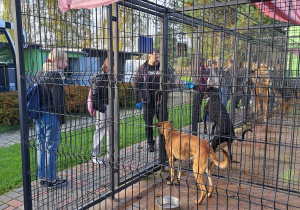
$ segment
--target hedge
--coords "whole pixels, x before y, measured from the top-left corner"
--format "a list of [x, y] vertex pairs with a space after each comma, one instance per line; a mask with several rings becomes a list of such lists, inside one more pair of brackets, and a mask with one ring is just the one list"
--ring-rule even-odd
[[18, 92], [16, 91], [12, 91], [14, 92], [8, 92], [0, 93], [0, 124], [7, 125], [19, 124], [19, 109], [18, 96]]
[[[6, 92], [0, 93], [0, 124], [5, 125], [5, 126], [10, 125], [19, 124], [19, 111], [18, 94], [16, 90], [12, 92]], [[66, 100], [66, 110], [68, 114], [77, 113], [87, 113], [86, 103], [90, 87], [74, 85], [65, 86]], [[131, 84], [119, 82], [119, 89], [120, 107], [126, 107], [130, 106], [134, 103], [133, 90], [133, 85]]]

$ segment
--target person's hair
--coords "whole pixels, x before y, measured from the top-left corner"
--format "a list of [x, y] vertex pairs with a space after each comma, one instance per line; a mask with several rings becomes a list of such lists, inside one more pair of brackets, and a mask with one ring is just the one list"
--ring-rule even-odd
[[153, 54], [158, 53], [160, 53], [160, 50], [156, 48], [153, 48]]
[[217, 61], [215, 60], [213, 60], [212, 63], [213, 64], [217, 65]]
[[234, 63], [232, 59], [228, 61], [230, 62], [228, 63], [233, 64]]
[[150, 56], [154, 54], [159, 54], [160, 52], [160, 50], [156, 48], [153, 48], [153, 53], [152, 54], [148, 54], [148, 56]]
[[59, 59], [63, 60], [67, 57], [67, 53], [65, 53], [63, 49], [59, 48], [55, 48], [57, 49], [54, 49], [50, 52], [47, 60], [46, 63], [43, 64], [43, 69], [48, 71], [52, 71], [57, 70], [57, 63]]
[[[107, 73], [108, 73], [108, 58], [106, 58], [102, 66], [101, 65], [101, 70]], [[113, 61], [113, 66], [114, 64], [114, 59], [112, 59]]]

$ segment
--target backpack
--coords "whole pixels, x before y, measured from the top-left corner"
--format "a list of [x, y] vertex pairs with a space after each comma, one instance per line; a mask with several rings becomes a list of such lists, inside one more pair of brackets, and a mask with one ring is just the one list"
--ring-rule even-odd
[[40, 105], [38, 90], [38, 84], [36, 83], [31, 83], [27, 89], [27, 102], [28, 118], [33, 119], [38, 119], [39, 117], [39, 112], [43, 110], [43, 109]]
[[88, 95], [87, 104], [87, 106], [88, 110], [91, 116], [96, 116], [96, 109], [93, 109], [92, 99], [91, 95], [92, 97], [92, 89], [91, 87]]

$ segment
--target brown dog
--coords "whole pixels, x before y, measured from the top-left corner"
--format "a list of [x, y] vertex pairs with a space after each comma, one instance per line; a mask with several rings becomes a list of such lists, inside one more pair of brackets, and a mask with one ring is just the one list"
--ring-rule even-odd
[[257, 118], [258, 120], [259, 110], [261, 110], [263, 117], [264, 122], [266, 122], [267, 116], [268, 100], [268, 96], [270, 92], [271, 81], [269, 77], [269, 72], [267, 68], [263, 66], [262, 66], [255, 71], [255, 75], [252, 79], [252, 81], [254, 84], [254, 96], [255, 108], [255, 112], [256, 120]]
[[[175, 181], [174, 180], [174, 163], [175, 159], [179, 160], [188, 160], [192, 157], [194, 157], [193, 170], [198, 185], [201, 190], [201, 195], [198, 201], [195, 201], [196, 204], [200, 204], [204, 198], [206, 194], [207, 190], [202, 179], [202, 174], [207, 173], [208, 177], [209, 184], [210, 186], [208, 190], [208, 197], [210, 197], [213, 191], [212, 182], [211, 177], [214, 164], [223, 169], [228, 167], [229, 158], [227, 153], [223, 149], [222, 151], [225, 157], [225, 161], [219, 162], [217, 157], [212, 148], [209, 144], [209, 142], [195, 136], [182, 133], [174, 129], [172, 125], [172, 121], [165, 121], [154, 124], [159, 128], [160, 133], [164, 135], [165, 141], [165, 146], [167, 154], [169, 158], [169, 162], [171, 169], [171, 182]], [[181, 171], [179, 167], [178, 182], [181, 177]], [[209, 164], [209, 156], [213, 162]]]
[[285, 79], [284, 84], [282, 84], [282, 79], [280, 79], [281, 81], [274, 84], [274, 93], [277, 98], [277, 101], [279, 105], [279, 112], [281, 112], [281, 108], [283, 110], [283, 114], [285, 114], [289, 109], [291, 104], [295, 103], [295, 99], [296, 101], [300, 94], [300, 88], [299, 90], [300, 85], [298, 85], [297, 80], [293, 79]]

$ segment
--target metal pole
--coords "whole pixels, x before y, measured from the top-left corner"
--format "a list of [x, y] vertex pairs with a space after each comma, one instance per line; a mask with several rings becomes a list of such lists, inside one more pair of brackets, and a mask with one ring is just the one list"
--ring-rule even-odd
[[[160, 71], [162, 76], [161, 77], [161, 81], [160, 81], [162, 93], [162, 98], [160, 106], [159, 115], [159, 120], [160, 122], [168, 120], [167, 101], [168, 97], [167, 90], [167, 85], [168, 65], [168, 17], [164, 16], [163, 20], [161, 23], [162, 34], [160, 42], [161, 42], [160, 49], [161, 56], [160, 59]], [[163, 137], [160, 133], [159, 138], [159, 149], [160, 147], [159, 156], [160, 162], [163, 163], [167, 160], [166, 152], [165, 147], [165, 142]]]
[[221, 65], [220, 60], [221, 62], [221, 52], [222, 38], [222, 32], [219, 32], [219, 40], [218, 47], [219, 45], [218, 59], [218, 69], [219, 75], [220, 77], [220, 74], [221, 70], [220, 72]]
[[15, 44], [16, 62], [16, 66], [18, 89], [19, 110], [20, 124], [21, 147], [22, 163], [23, 186], [24, 200], [24, 209], [28, 210], [33, 208], [32, 207], [31, 189], [30, 164], [29, 141], [29, 130], [27, 121], [28, 121], [27, 109], [26, 88], [25, 72], [24, 53], [23, 48], [24, 40], [22, 32], [22, 26], [21, 7], [20, 0], [12, 1], [12, 7], [13, 15]]
[[110, 6], [107, 6], [107, 18], [108, 38], [108, 64], [109, 76], [108, 80], [109, 86], [108, 92], [109, 98], [109, 105], [108, 103], [109, 108], [108, 119], [112, 120], [111, 121], [109, 128], [109, 136], [108, 140], [110, 145], [109, 149], [110, 161], [109, 159], [110, 165], [110, 179], [112, 195], [112, 199], [114, 199], [115, 190], [115, 186], [114, 171], [115, 173], [114, 166], [114, 121], [113, 123], [114, 117], [114, 93], [113, 88], [115, 84], [114, 83], [114, 76], [112, 67], [113, 67], [113, 38], [112, 25], [112, 5], [108, 5]]
[[239, 70], [238, 67], [238, 48], [239, 40], [237, 36], [235, 36], [234, 54], [233, 61], [234, 61], [233, 66], [232, 73], [231, 77], [232, 76], [233, 85], [232, 90], [232, 95], [231, 112], [231, 120], [233, 125], [235, 125], [235, 114], [236, 98], [238, 98], [237, 95], [237, 85], [241, 85], [242, 84], [237, 84], [237, 75], [239, 75], [240, 68]]
[[[193, 97], [192, 117], [192, 134], [196, 136], [197, 136], [198, 130], [198, 123], [200, 122], [200, 118], [201, 116], [199, 112], [200, 112], [201, 106], [200, 102], [201, 93], [198, 92], [198, 90], [194, 92]], [[196, 84], [200, 82], [199, 77], [199, 68], [200, 52], [201, 34], [201, 25], [198, 25], [197, 34], [197, 38], [195, 50], [194, 75], [193, 79], [196, 75], [196, 79], [195, 77], [194, 82]]]
[[250, 80], [252, 80], [251, 75], [252, 77], [251, 72], [251, 61], [252, 47], [252, 43], [250, 40], [248, 44], [247, 62], [247, 73], [248, 77], [246, 97], [245, 114], [246, 112], [245, 119], [246, 117], [245, 121], [248, 122], [249, 118], [248, 114], [249, 112], [249, 103], [251, 96], [251, 88], [250, 86], [252, 81]]
[[120, 141], [120, 135], [119, 128], [120, 130], [119, 123], [120, 118], [119, 109], [119, 86], [118, 82], [119, 76], [119, 54], [118, 23], [118, 3], [114, 3], [113, 6], [113, 33], [114, 53], [114, 72], [115, 76], [114, 78], [116, 82], [115, 87], [115, 102], [114, 121], [115, 145], [115, 153], [114, 157], [116, 158], [116, 162], [115, 167], [116, 167], [115, 174], [115, 183], [116, 187], [119, 187], [119, 161], [120, 149], [119, 145]]

